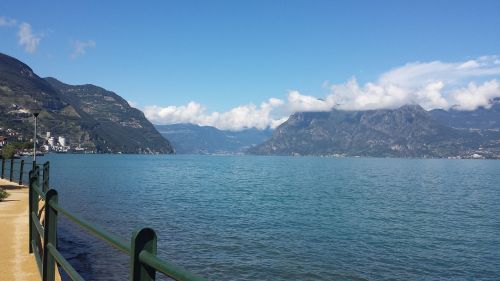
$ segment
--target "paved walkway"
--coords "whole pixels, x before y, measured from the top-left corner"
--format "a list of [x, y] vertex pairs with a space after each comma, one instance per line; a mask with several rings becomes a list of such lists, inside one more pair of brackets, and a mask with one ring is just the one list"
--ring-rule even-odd
[[6, 180], [0, 179], [0, 187], [6, 188], [10, 196], [0, 203], [0, 280], [16, 280], [37, 281], [41, 280], [35, 260], [34, 256], [28, 253], [28, 189]]

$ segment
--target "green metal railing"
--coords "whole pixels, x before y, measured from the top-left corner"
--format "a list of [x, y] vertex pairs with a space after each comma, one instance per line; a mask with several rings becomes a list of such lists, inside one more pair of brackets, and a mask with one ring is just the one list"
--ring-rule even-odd
[[9, 159], [5, 159], [1, 158], [1, 172], [0, 177], [3, 179], [7, 179], [12, 182], [16, 182], [21, 186], [28, 178], [24, 179], [27, 175], [25, 172], [25, 167], [31, 166], [31, 170], [36, 166], [43, 166], [33, 161], [26, 162], [25, 160]]
[[[57, 248], [57, 222], [60, 215], [64, 216], [98, 238], [107, 242], [114, 247], [130, 256], [130, 262], [129, 281], [150, 281], [156, 279], [156, 272], [160, 272], [175, 280], [204, 280], [190, 273], [183, 269], [167, 262], [157, 257], [157, 237], [155, 231], [150, 228], [143, 228], [134, 232], [129, 243], [116, 236], [74, 215], [59, 205], [58, 200], [58, 191], [49, 188], [49, 162], [43, 165], [42, 185], [40, 187], [40, 166], [35, 164], [34, 169], [29, 172], [29, 252], [33, 253], [43, 281], [55, 281], [56, 264], [73, 280], [84, 280], [81, 276], [61, 254]], [[40, 201], [44, 202], [42, 207]]]

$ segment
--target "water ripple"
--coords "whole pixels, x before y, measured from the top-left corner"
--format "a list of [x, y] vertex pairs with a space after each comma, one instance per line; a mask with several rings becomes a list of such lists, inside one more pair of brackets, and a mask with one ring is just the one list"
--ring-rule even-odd
[[[51, 182], [59, 189], [61, 205], [127, 239], [136, 227], [149, 226], [157, 230], [159, 238], [159, 255], [213, 280], [486, 280], [500, 280], [500, 186], [500, 161], [419, 160], [407, 159], [340, 159], [305, 157], [219, 157], [199, 156], [51, 155]], [[128, 259], [64, 221], [61, 225], [60, 245], [73, 263], [92, 280], [126, 280]]]

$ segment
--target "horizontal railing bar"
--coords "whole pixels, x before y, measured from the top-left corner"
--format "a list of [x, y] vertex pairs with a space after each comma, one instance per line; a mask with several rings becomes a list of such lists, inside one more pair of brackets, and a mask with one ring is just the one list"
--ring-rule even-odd
[[[34, 200], [38, 201], [42, 199], [45, 200], [45, 212], [54, 215], [54, 219], [58, 217], [58, 214], [63, 215], [68, 218], [71, 222], [75, 223], [94, 236], [105, 241], [120, 251], [124, 252], [130, 256], [132, 253], [131, 245], [121, 238], [99, 227], [92, 224], [86, 220], [75, 215], [68, 211], [58, 204], [56, 191], [47, 190], [47, 195], [43, 190], [48, 189], [48, 161], [45, 165], [41, 164], [37, 164], [37, 168], [29, 172], [30, 183], [30, 187], [35, 193], [30, 197], [30, 201]], [[84, 281], [83, 277], [79, 274], [63, 255], [58, 250], [53, 239], [54, 236], [49, 235], [49, 241], [46, 241], [44, 235], [47, 230], [41, 225], [40, 220], [36, 212], [32, 211], [30, 217], [38, 233], [37, 242], [33, 239], [31, 243], [37, 264], [41, 275], [43, 275], [42, 262], [39, 252], [44, 251], [44, 258], [50, 255], [54, 259], [48, 258], [49, 269], [55, 266], [54, 261], [64, 270], [71, 280]], [[139, 254], [134, 264], [136, 266], [140, 264], [161, 273], [170, 278], [180, 281], [188, 281], [206, 280], [189, 272], [181, 267], [169, 263], [159, 258], [154, 254], [143, 249]], [[40, 170], [39, 166], [44, 166], [42, 184], [44, 184], [42, 189], [40, 185]], [[40, 242], [40, 237], [44, 242], [43, 250], [37, 246]], [[156, 250], [156, 236], [154, 236], [154, 247]], [[30, 227], [30, 236], [35, 235]], [[37, 201], [34, 208], [40, 203]], [[31, 181], [33, 176], [36, 181]], [[25, 165], [31, 165], [25, 161]], [[52, 198], [48, 202], [46, 198]], [[55, 196], [53, 199], [50, 195]]]
[[42, 264], [41, 257], [39, 255], [39, 251], [37, 246], [35, 240], [31, 240], [32, 247], [35, 258], [39, 272], [40, 272], [40, 276], [42, 276]]
[[56, 248], [55, 246], [50, 243], [47, 244], [47, 249], [49, 252], [54, 258], [59, 265], [60, 265], [73, 281], [85, 281], [82, 277], [71, 265], [60, 253]]
[[[30, 162], [25, 161], [24, 163], [25, 165], [29, 165], [31, 167], [33, 166], [33, 162], [32, 161]], [[16, 164], [21, 162], [24, 159], [14, 159], [14, 163]], [[39, 166], [41, 167], [45, 164], [41, 163], [37, 163], [36, 166]], [[11, 161], [9, 160], [11, 159], [6, 159], [6, 163], [8, 163], [7, 160]]]
[[173, 265], [165, 261], [160, 259], [156, 256], [144, 250], [139, 253], [139, 261], [149, 266], [171, 278], [178, 280], [197, 280], [202, 281], [200, 280], [206, 280], [193, 274], [188, 272], [181, 268]]
[[44, 200], [46, 199], [45, 194], [44, 192], [39, 189], [40, 188], [36, 186], [36, 184], [32, 186], [33, 190]]
[[32, 212], [31, 214], [31, 218], [42, 240], [44, 239], [44, 231], [43, 227], [38, 220], [38, 218], [35, 212]]
[[130, 250], [130, 246], [126, 243], [120, 238], [110, 233], [91, 224], [85, 220], [78, 217], [70, 213], [64, 209], [57, 203], [52, 201], [45, 203], [59, 212], [64, 215], [72, 221], [76, 223], [95, 236], [105, 240], [111, 244], [114, 247], [128, 254], [132, 251]]

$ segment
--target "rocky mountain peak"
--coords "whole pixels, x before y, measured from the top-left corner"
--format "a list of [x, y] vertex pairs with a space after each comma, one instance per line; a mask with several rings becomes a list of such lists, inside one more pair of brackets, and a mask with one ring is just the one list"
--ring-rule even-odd
[[470, 151], [481, 150], [493, 158], [500, 154], [500, 132], [496, 131], [480, 132], [465, 130], [458, 130], [445, 125], [434, 118], [432, 114], [418, 105], [405, 105], [396, 109], [390, 109], [355, 111], [332, 110], [328, 112], [303, 112], [292, 115], [290, 119], [277, 128], [271, 138], [262, 144], [250, 149], [249, 153], [258, 154], [291, 155], [344, 155], [410, 157], [434, 157], [467, 156]]

